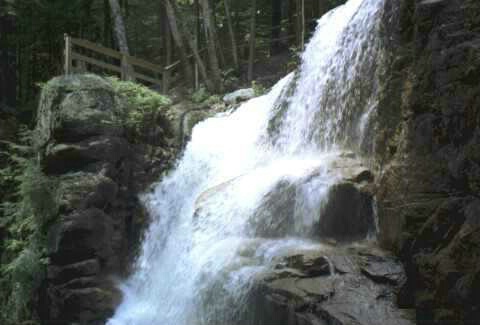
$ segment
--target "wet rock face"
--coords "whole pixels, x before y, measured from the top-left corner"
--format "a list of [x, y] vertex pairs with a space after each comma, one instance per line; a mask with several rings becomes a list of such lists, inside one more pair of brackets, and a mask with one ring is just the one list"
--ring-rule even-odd
[[333, 324], [337, 325], [350, 324], [366, 325], [385, 324], [404, 325], [413, 324], [412, 317], [408, 312], [395, 308], [395, 293], [405, 280], [404, 270], [400, 262], [394, 258], [378, 250], [358, 245], [354, 247], [344, 247], [330, 248], [325, 251], [307, 251], [292, 255], [284, 256], [273, 271], [263, 274], [257, 283], [251, 297], [252, 324], [300, 325], [313, 324]]
[[478, 33], [480, 25], [480, 2], [468, 0], [434, 0], [430, 1], [388, 0], [385, 15], [386, 29], [391, 36], [387, 45], [390, 57], [390, 70], [379, 106], [376, 145], [376, 157], [382, 176], [378, 181], [377, 193], [380, 237], [383, 246], [396, 251], [405, 263], [409, 280], [401, 295], [403, 306], [417, 309], [418, 324], [461, 324], [465, 320], [480, 320], [480, 299], [474, 300], [472, 293], [478, 288], [477, 278], [480, 261], [479, 234], [475, 214], [479, 195], [480, 163], [480, 60], [480, 38]]
[[240, 89], [228, 94], [223, 97], [223, 101], [227, 104], [229, 105], [236, 104], [239, 102], [248, 100], [254, 97], [255, 97], [255, 92], [253, 88], [249, 88], [245, 89]]
[[[303, 236], [323, 240], [333, 240], [339, 242], [351, 242], [364, 239], [376, 231], [375, 221], [373, 185], [374, 175], [351, 153], [344, 153], [339, 156], [327, 166], [312, 170], [297, 179], [281, 178], [267, 191], [248, 218], [247, 232], [251, 237], [270, 238], [282, 238], [288, 236]], [[197, 200], [194, 219], [208, 217], [210, 207], [215, 208], [214, 202], [243, 180], [244, 175], [210, 189], [201, 194]], [[329, 183], [331, 179], [335, 179], [334, 183]]]
[[[124, 121], [126, 106], [107, 80], [91, 75], [79, 75], [53, 79], [46, 85], [39, 107], [37, 127], [35, 131], [41, 166], [46, 175], [58, 180], [59, 192], [58, 202], [59, 212], [56, 222], [49, 227], [47, 252], [50, 262], [47, 268], [47, 278], [42, 288], [41, 317], [45, 324], [69, 324], [78, 322], [88, 324], [102, 324], [113, 312], [121, 298], [111, 276], [124, 276], [138, 242], [138, 235], [144, 222], [142, 208], [136, 196], [151, 182], [157, 180], [160, 172], [165, 170], [174, 158], [180, 144], [169, 138], [149, 142], [148, 137], [133, 140], [128, 134]], [[162, 125], [154, 125], [154, 129], [175, 127], [165, 124], [165, 117]], [[164, 129], [161, 134], [168, 135], [171, 131]]]
[[373, 198], [371, 194], [357, 187], [355, 183], [345, 182], [334, 185], [330, 190], [328, 201], [323, 210], [318, 225], [318, 234], [320, 238], [328, 237], [340, 241], [352, 241], [364, 239], [370, 233], [375, 232], [375, 224], [373, 206]]

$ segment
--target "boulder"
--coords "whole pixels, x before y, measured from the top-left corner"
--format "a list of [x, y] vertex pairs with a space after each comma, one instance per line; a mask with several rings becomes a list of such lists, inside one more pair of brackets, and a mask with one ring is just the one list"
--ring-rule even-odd
[[111, 276], [126, 274], [137, 247], [141, 232], [146, 222], [142, 206], [137, 195], [142, 192], [173, 164], [181, 144], [172, 138], [171, 131], [177, 127], [168, 117], [168, 108], [159, 116], [140, 122], [136, 127], [139, 131], [133, 138], [125, 120], [129, 106], [124, 102], [125, 98], [116, 93], [109, 80], [93, 75], [73, 75], [52, 79], [43, 89], [39, 105], [35, 138], [40, 164], [45, 175], [57, 183], [56, 197], [57, 215], [47, 226], [47, 277], [39, 294], [42, 302], [40, 318], [47, 323], [64, 324], [70, 323], [101, 324], [112, 314], [121, 297]]
[[254, 291], [249, 300], [249, 309], [254, 314], [252, 324], [300, 325], [333, 324], [381, 325], [386, 324], [405, 325], [414, 324], [412, 315], [395, 307], [395, 294], [405, 280], [405, 274], [401, 263], [395, 258], [377, 249], [368, 246], [357, 245], [329, 249], [325, 251], [319, 250], [306, 251], [284, 256], [274, 271], [268, 271], [260, 276], [254, 286]]
[[228, 105], [233, 105], [243, 101], [245, 101], [255, 97], [255, 92], [253, 88], [248, 88], [244, 89], [240, 89], [228, 94], [223, 97], [223, 101]]
[[478, 232], [475, 225], [476, 206], [480, 191], [480, 107], [477, 102], [480, 97], [480, 60], [480, 38], [477, 30], [480, 25], [480, 2], [473, 0], [424, 0], [420, 1], [386, 0], [384, 24], [390, 39], [385, 42], [387, 75], [380, 96], [376, 119], [375, 152], [374, 156], [380, 176], [376, 181], [376, 195], [378, 207], [379, 239], [382, 246], [397, 253], [405, 264], [409, 281], [401, 291], [400, 301], [404, 307], [417, 310], [417, 324], [463, 324], [480, 319], [480, 300], [472, 300], [479, 261]]
[[[352, 153], [341, 153], [324, 166], [308, 170], [303, 176], [296, 178], [279, 178], [261, 198], [248, 219], [246, 230], [251, 237], [276, 238], [294, 235], [300, 235], [312, 238], [327, 240], [331, 239], [341, 242], [350, 242], [363, 239], [376, 232], [376, 226], [373, 197], [373, 175]], [[243, 175], [209, 189], [201, 194], [196, 200], [194, 218], [196, 219], [209, 214], [209, 210], [219, 195], [223, 195], [249, 175]]]
[[47, 277], [56, 283], [62, 283], [62, 284], [81, 277], [85, 277], [97, 275], [100, 271], [100, 264], [98, 259], [96, 258], [63, 266], [50, 265], [48, 268]]
[[250, 225], [249, 229], [252, 229], [252, 236], [257, 237], [271, 238], [282, 237], [293, 234], [295, 223], [294, 217], [295, 213], [296, 185], [285, 180], [281, 180], [276, 184], [272, 190], [263, 197], [259, 205], [250, 219]]
[[225, 111], [226, 107], [225, 104], [219, 103], [209, 105], [205, 104], [199, 104], [188, 101], [181, 101], [171, 106], [165, 113], [165, 116], [172, 128], [175, 140], [183, 147], [191, 136], [194, 126], [201, 121], [213, 116], [218, 113]]
[[340, 241], [352, 241], [364, 239], [370, 234], [375, 232], [375, 217], [373, 207], [373, 198], [372, 194], [357, 187], [355, 183], [348, 182], [336, 183], [329, 189], [328, 198], [321, 214], [316, 231], [320, 238], [331, 238]]
[[53, 79], [47, 83], [42, 93], [38, 110], [36, 137], [37, 144], [42, 147], [55, 140], [60, 143], [65, 142], [73, 142], [93, 136], [100, 135], [122, 135], [125, 131], [122, 125], [122, 118], [125, 114], [126, 104], [116, 95], [112, 86], [107, 80], [95, 75], [73, 75]]

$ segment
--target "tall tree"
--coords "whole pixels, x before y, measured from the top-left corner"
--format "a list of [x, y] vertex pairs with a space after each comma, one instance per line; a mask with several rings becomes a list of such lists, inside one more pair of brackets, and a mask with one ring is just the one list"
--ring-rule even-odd
[[247, 77], [248, 81], [252, 81], [253, 79], [253, 72], [255, 57], [256, 34], [256, 20], [257, 4], [256, 0], [252, 0], [251, 9], [250, 35], [249, 40], [249, 55], [248, 70]]
[[296, 46], [298, 43], [298, 34], [297, 13], [297, 1], [299, 0], [287, 0], [288, 2], [288, 11], [287, 9], [288, 15], [288, 35], [292, 35], [295, 36], [295, 40]]
[[118, 0], [109, 0], [109, 2], [114, 22], [114, 29], [115, 37], [119, 50], [123, 53], [129, 55], [130, 51], [128, 45], [125, 26], [124, 20]]
[[[189, 37], [185, 37], [187, 43], [189, 47], [193, 54], [194, 59], [198, 68], [200, 75], [204, 81], [206, 86], [209, 91], [215, 91], [215, 86], [208, 77], [206, 66], [202, 58], [201, 57], [198, 45], [198, 32], [194, 40]], [[188, 31], [184, 24], [179, 24], [180, 32], [183, 35], [188, 35]], [[198, 16], [200, 7], [195, 6], [195, 11]], [[195, 29], [199, 28], [199, 21], [195, 21], [196, 25], [197, 25]], [[175, 5], [173, 2], [172, 4], [174, 7]], [[198, 0], [196, 4], [198, 6]]]
[[112, 28], [111, 13], [109, 4], [109, 0], [104, 0], [103, 11], [104, 16], [103, 19], [103, 42], [104, 46], [108, 47], [112, 47]]
[[223, 87], [220, 68], [218, 59], [218, 55], [216, 47], [217, 42], [216, 33], [216, 27], [214, 23], [212, 12], [210, 7], [209, 0], [201, 0], [200, 2], [202, 9], [202, 13], [204, 20], [204, 25], [208, 54], [210, 61], [210, 69], [213, 76], [214, 86], [216, 91], [223, 92]]
[[298, 15], [299, 15], [300, 33], [300, 50], [303, 51], [305, 46], [305, 0], [300, 0], [300, 11]]
[[169, 23], [171, 33], [175, 43], [178, 48], [184, 71], [185, 76], [190, 85], [193, 81], [193, 74], [192, 69], [188, 61], [188, 58], [183, 38], [178, 26], [177, 21], [176, 13], [174, 5], [171, 0], [164, 0], [164, 3]]
[[[229, 3], [230, 0], [223, 0], [225, 11], [227, 22], [230, 37], [232, 49], [232, 55], [235, 68], [238, 69], [239, 67], [238, 53], [235, 34], [232, 23], [231, 14], [230, 10]], [[276, 0], [271, 0], [274, 1]]]
[[[162, 64], [165, 66], [170, 66], [172, 63], [172, 57], [173, 53], [172, 48], [172, 36], [170, 28], [169, 20], [165, 4], [160, 7], [161, 10], [160, 21], [161, 32], [160, 33], [163, 44], [162, 46], [162, 50], [163, 59]], [[164, 71], [163, 80], [163, 88], [164, 92], [167, 92], [169, 86], [170, 78], [169, 72]]]
[[8, 107], [14, 107], [16, 103], [16, 80], [15, 61], [16, 61], [14, 48], [7, 38], [14, 33], [15, 27], [15, 23], [14, 16], [4, 14], [0, 11], [0, 44], [2, 45], [0, 48], [0, 111], [3, 110], [1, 106]]
[[207, 70], [203, 60], [202, 59], [199, 52], [197, 44], [189, 38], [187, 38], [187, 41], [189, 46], [193, 53], [194, 58], [197, 64], [199, 71], [200, 74], [206, 85], [208, 90], [213, 91], [215, 91], [215, 86], [208, 77]]
[[[130, 55], [130, 51], [128, 45], [125, 26], [124, 20], [118, 0], [109, 0], [109, 2], [114, 22], [114, 30], [115, 36], [117, 43], [120, 52], [126, 55]], [[128, 64], [126, 60], [122, 60], [121, 64], [122, 66], [122, 71], [126, 71], [126, 78], [133, 81], [133, 67]]]
[[281, 28], [282, 12], [282, 1], [276, 0], [271, 0], [272, 14], [272, 21], [271, 40], [272, 38], [271, 45], [271, 54], [275, 54], [278, 53], [280, 46], [280, 41], [278, 40], [280, 37]]

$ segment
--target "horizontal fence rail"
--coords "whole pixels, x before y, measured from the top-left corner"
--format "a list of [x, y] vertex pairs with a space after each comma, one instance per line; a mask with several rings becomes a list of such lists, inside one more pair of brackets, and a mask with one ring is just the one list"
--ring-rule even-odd
[[[64, 59], [65, 57], [64, 70], [66, 75], [76, 72], [87, 72], [89, 67], [95, 67], [113, 74], [120, 76], [121, 80], [135, 80], [162, 90], [163, 93], [167, 93], [171, 85], [176, 83], [181, 79], [181, 75], [178, 71], [182, 66], [182, 61], [178, 60], [164, 67], [158, 65], [136, 57], [122, 53], [113, 49], [105, 47], [83, 39], [75, 38], [65, 34], [64, 36], [65, 46]], [[274, 39], [269, 39], [269, 43], [276, 42], [287, 41], [296, 37], [296, 35], [288, 35]], [[198, 71], [197, 63], [194, 59], [194, 53], [187, 56], [187, 60], [193, 60], [194, 70]], [[249, 40], [241, 42], [237, 42], [237, 46], [241, 47], [249, 44]], [[198, 54], [202, 56], [208, 48], [198, 49]], [[257, 49], [268, 47], [269, 44], [257, 45]], [[195, 85], [196, 90], [199, 87], [198, 76], [196, 76]]]
[[[87, 71], [86, 64], [120, 75], [122, 80], [138, 80], [144, 83], [149, 83], [155, 86], [159, 86], [165, 94], [168, 91], [170, 83], [179, 79], [169, 80], [175, 68], [180, 67], [180, 62], [176, 62], [167, 67], [163, 67], [152, 63], [91, 42], [86, 40], [71, 37], [65, 34], [65, 74], [70, 74], [75, 71]], [[100, 59], [80, 52], [78, 49], [87, 50], [105, 57], [108, 59]], [[147, 73], [141, 73], [136, 68], [142, 68]], [[73, 66], [75, 61], [78, 66]], [[116, 60], [119, 63], [111, 63]]]

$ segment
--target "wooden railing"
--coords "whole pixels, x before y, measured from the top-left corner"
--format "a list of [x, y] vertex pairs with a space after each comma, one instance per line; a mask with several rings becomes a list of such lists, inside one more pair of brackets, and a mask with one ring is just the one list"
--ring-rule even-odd
[[[157, 86], [165, 93], [169, 91], [169, 85], [177, 80], [170, 80], [175, 69], [180, 66], [180, 62], [176, 62], [166, 67], [162, 67], [158, 65], [146, 61], [91, 42], [86, 40], [75, 38], [65, 35], [65, 64], [64, 71], [66, 75], [79, 71], [84, 72], [88, 70], [86, 65], [90, 65], [113, 73], [119, 75], [122, 80], [135, 80]], [[86, 52], [92, 52], [96, 54], [96, 57], [88, 56]], [[136, 68], [140, 68], [147, 73], [140, 73]], [[107, 59], [98, 59], [99, 54]], [[81, 53], [78, 49], [82, 49]], [[116, 61], [116, 63], [111, 62]]]
[[[182, 61], [177, 61], [164, 67], [149, 62], [91, 42], [83, 39], [73, 38], [65, 33], [64, 71], [66, 75], [76, 72], [85, 72], [91, 70], [89, 66], [109, 72], [120, 76], [121, 80], [135, 80], [151, 86], [152, 85], [162, 90], [163, 93], [167, 93], [171, 85], [179, 81], [181, 74], [176, 70], [181, 67]], [[192, 63], [195, 73], [195, 89], [199, 88], [199, 80], [197, 63], [194, 59]], [[295, 35], [291, 35], [271, 40], [271, 42], [288, 40], [295, 37]], [[200, 55], [208, 49], [204, 48], [199, 51]], [[193, 53], [187, 57], [190, 60], [194, 58]], [[241, 47], [242, 42], [236, 44]], [[145, 71], [139, 73], [139, 69]]]

